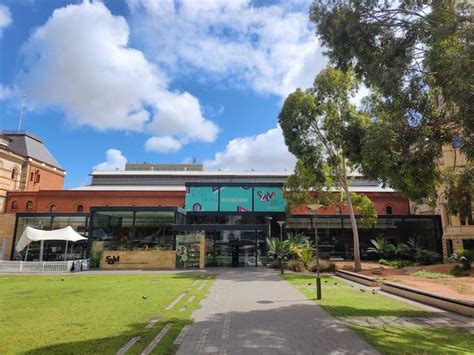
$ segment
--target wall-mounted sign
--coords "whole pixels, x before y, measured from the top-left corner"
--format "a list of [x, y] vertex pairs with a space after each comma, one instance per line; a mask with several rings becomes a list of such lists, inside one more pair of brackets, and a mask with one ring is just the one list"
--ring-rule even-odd
[[254, 187], [254, 212], [280, 212], [284, 211], [286, 206], [286, 202], [284, 197], [282, 188], [278, 187]]
[[222, 186], [218, 187], [206, 186], [187, 186], [186, 193], [185, 209], [188, 211], [199, 212], [284, 212], [286, 205], [282, 187], [275, 186], [271, 187], [267, 186]]
[[219, 189], [218, 187], [198, 186], [188, 186], [186, 190], [185, 207], [187, 211], [205, 212], [212, 211], [218, 211], [218, 199]]
[[252, 187], [243, 186], [241, 187], [220, 187], [220, 211], [231, 212], [245, 212], [252, 211]]

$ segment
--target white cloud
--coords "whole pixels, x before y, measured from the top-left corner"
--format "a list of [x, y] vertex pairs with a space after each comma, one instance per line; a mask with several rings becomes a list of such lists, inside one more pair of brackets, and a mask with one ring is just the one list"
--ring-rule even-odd
[[147, 60], [142, 52], [128, 46], [130, 28], [123, 17], [113, 15], [102, 2], [84, 2], [79, 5], [71, 5], [55, 10], [49, 20], [35, 31], [23, 47], [23, 53], [25, 57], [25, 69], [20, 78], [20, 83], [28, 96], [35, 104], [56, 105], [63, 109], [70, 121], [78, 125], [89, 125], [100, 130], [115, 129], [146, 132], [155, 135], [170, 135], [184, 143], [195, 141], [211, 142], [217, 137], [218, 129], [215, 124], [204, 117], [198, 100], [189, 93], [169, 90], [169, 79], [158, 67]]
[[314, 28], [309, 21], [308, 16], [309, 1], [291, 3], [284, 1], [272, 5], [254, 6], [250, 0], [197, 1], [193, 0], [158, 2], [151, 0], [127, 0], [132, 13], [133, 30], [137, 40], [142, 41], [156, 61], [177, 73], [194, 74], [204, 78], [223, 79], [235, 85], [249, 87], [258, 92], [268, 94], [275, 94], [283, 97], [298, 87], [306, 88], [311, 85], [315, 76], [325, 65], [327, 61], [322, 55], [321, 50], [314, 33]]
[[254, 136], [233, 139], [227, 145], [224, 151], [216, 153], [213, 160], [208, 160], [204, 162], [205, 167], [212, 170], [217, 169], [239, 171], [247, 171], [251, 170], [260, 171], [276, 171], [293, 170], [297, 159], [289, 152], [285, 144], [281, 128], [278, 126], [275, 128], [271, 129], [264, 133]]
[[12, 86], [6, 86], [0, 83], [0, 100], [5, 100], [17, 95], [18, 95], [18, 93], [17, 88], [16, 88]]
[[182, 143], [178, 140], [170, 136], [165, 136], [163, 137], [152, 137], [147, 140], [145, 144], [145, 150], [155, 152], [166, 153], [175, 152], [181, 149]]
[[7, 27], [12, 23], [12, 20], [11, 13], [8, 7], [0, 4], [0, 37], [2, 34], [2, 30]]
[[103, 170], [107, 171], [116, 170], [123, 170], [125, 169], [125, 165], [127, 162], [127, 160], [125, 156], [123, 156], [121, 151], [116, 149], [108, 149], [106, 152], [106, 161], [96, 165], [93, 168], [93, 170]]

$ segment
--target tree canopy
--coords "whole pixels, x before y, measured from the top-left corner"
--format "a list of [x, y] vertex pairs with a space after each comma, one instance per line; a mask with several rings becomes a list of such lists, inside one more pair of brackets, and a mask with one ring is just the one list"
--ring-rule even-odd
[[[346, 155], [359, 164], [364, 174], [388, 184], [401, 192], [410, 199], [420, 202], [433, 202], [436, 198], [437, 186], [445, 185], [455, 191], [462, 187], [458, 183], [469, 181], [468, 186], [472, 186], [471, 174], [474, 157], [474, 69], [473, 61], [474, 53], [473, 3], [468, 0], [443, 0], [423, 1], [403, 0], [399, 2], [348, 0], [315, 0], [311, 7], [310, 17], [317, 27], [317, 35], [321, 41], [332, 64], [345, 71], [350, 71], [371, 90], [371, 96], [365, 100], [365, 110], [370, 118], [368, 122], [357, 121], [347, 124], [344, 135]], [[456, 141], [461, 136], [459, 147], [468, 159], [467, 166], [456, 178], [440, 170], [439, 165], [443, 146]]]

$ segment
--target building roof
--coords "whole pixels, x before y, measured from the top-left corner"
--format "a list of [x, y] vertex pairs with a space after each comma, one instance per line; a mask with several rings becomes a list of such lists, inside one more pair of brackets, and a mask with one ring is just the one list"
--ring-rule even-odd
[[204, 177], [211, 176], [227, 177], [227, 176], [250, 177], [287, 177], [293, 173], [289, 171], [283, 172], [257, 172], [253, 171], [249, 172], [215, 171], [166, 171], [148, 170], [144, 171], [122, 170], [116, 170], [106, 171], [96, 170], [89, 174], [92, 176], [132, 176], [136, 175], [161, 176], [200, 176]]
[[9, 138], [11, 141], [8, 145], [8, 149], [13, 152], [22, 156], [31, 158], [57, 168], [64, 170], [58, 162], [45, 146], [40, 138], [27, 131], [0, 131], [0, 134]]

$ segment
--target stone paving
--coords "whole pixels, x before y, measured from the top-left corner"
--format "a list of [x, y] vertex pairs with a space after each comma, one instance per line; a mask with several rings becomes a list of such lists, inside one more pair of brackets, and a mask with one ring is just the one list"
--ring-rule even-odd
[[287, 282], [283, 281], [275, 271], [266, 269], [221, 269], [200, 309], [194, 313], [195, 322], [181, 335], [178, 355], [198, 354], [271, 354], [378, 354], [371, 346], [336, 319], [317, 306]]

